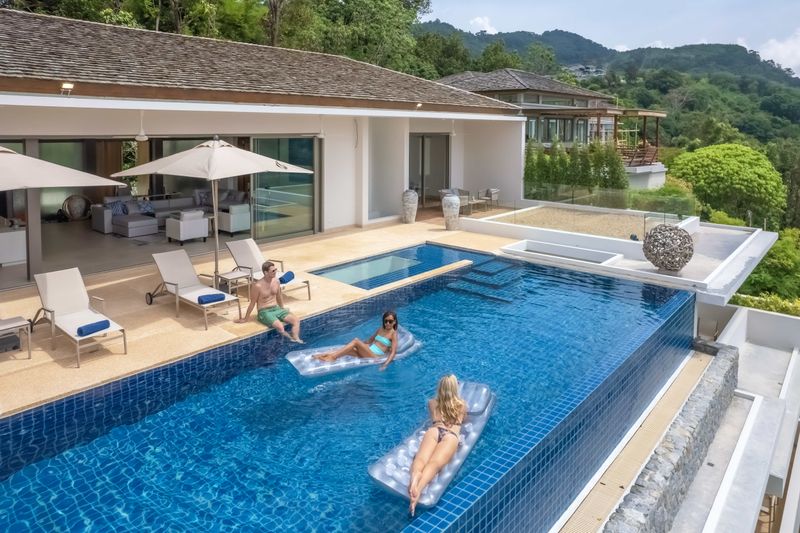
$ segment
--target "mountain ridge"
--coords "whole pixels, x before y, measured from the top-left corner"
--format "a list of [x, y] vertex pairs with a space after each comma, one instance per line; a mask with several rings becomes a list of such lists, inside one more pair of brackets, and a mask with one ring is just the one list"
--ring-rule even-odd
[[762, 59], [758, 53], [735, 44], [693, 44], [667, 48], [644, 47], [620, 52], [572, 32], [557, 29], [545, 31], [541, 34], [527, 31], [501, 32], [491, 35], [484, 31], [473, 33], [461, 30], [446, 22], [437, 19], [416, 24], [413, 34], [436, 33], [446, 36], [455, 33], [460, 35], [466, 47], [473, 56], [479, 55], [486, 46], [500, 38], [508, 49], [523, 55], [530, 44], [539, 43], [552, 47], [558, 62], [564, 65], [579, 64], [610, 68], [621, 71], [637, 71], [641, 69], [666, 68], [690, 74], [705, 74], [723, 71], [739, 75], [758, 75], [770, 80], [800, 88], [800, 78], [794, 77], [789, 69], [785, 69], [772, 61]]

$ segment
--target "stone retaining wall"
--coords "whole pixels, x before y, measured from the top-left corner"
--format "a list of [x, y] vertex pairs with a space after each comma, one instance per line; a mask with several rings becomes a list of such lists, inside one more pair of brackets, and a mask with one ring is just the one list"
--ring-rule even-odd
[[637, 479], [633, 487], [606, 524], [604, 531], [609, 533], [656, 532], [668, 532], [688, 490], [707, 453], [726, 410], [732, 401], [737, 384], [738, 362], [738, 348], [714, 343], [696, 343], [695, 349], [715, 356], [702, 378]]

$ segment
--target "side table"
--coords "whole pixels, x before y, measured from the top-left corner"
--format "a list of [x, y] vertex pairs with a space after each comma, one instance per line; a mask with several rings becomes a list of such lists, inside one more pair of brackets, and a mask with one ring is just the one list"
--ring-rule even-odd
[[27, 343], [28, 359], [31, 359], [31, 329], [29, 321], [21, 317], [12, 317], [14, 318], [0, 320], [0, 336], [13, 332], [20, 335], [23, 330], [27, 337]]
[[224, 280], [228, 287], [228, 291], [231, 295], [235, 288], [237, 292], [238, 297], [238, 288], [244, 285], [247, 285], [248, 295], [248, 300], [250, 300], [250, 285], [252, 280], [248, 271], [242, 270], [233, 270], [233, 271], [217, 274], [216, 286], [219, 287], [219, 281]]

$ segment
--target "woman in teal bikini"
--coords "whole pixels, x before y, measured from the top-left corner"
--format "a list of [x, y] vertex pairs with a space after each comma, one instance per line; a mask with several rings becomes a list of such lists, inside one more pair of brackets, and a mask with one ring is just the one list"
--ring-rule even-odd
[[386, 357], [386, 361], [381, 365], [380, 370], [384, 370], [394, 358], [396, 353], [398, 323], [396, 314], [392, 311], [388, 311], [383, 314], [382, 324], [370, 338], [365, 342], [360, 339], [356, 338], [339, 350], [325, 354], [314, 356], [318, 359], [327, 362], [332, 362], [343, 356], [352, 356], [364, 358]]

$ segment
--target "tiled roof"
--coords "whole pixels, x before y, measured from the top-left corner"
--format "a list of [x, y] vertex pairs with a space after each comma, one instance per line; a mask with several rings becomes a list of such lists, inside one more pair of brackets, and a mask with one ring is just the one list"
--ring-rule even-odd
[[568, 84], [543, 76], [515, 69], [506, 68], [488, 72], [477, 72], [469, 71], [449, 76], [438, 80], [441, 83], [473, 92], [487, 92], [528, 90], [593, 98], [608, 99], [613, 99], [613, 97], [602, 93], [585, 89]]
[[19, 78], [76, 82], [76, 93], [81, 82], [138, 88], [185, 89], [247, 93], [293, 97], [328, 98], [370, 101], [373, 108], [381, 103], [419, 103], [462, 108], [466, 111], [510, 113], [519, 110], [516, 106], [447, 86], [340, 56], [150, 31], [29, 13], [0, 8], [0, 78]]

